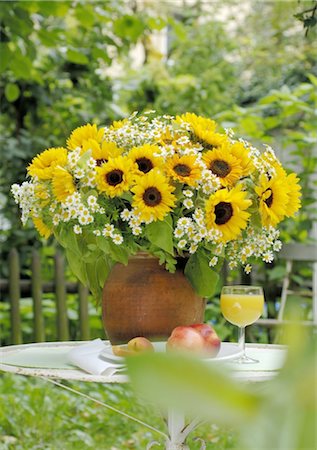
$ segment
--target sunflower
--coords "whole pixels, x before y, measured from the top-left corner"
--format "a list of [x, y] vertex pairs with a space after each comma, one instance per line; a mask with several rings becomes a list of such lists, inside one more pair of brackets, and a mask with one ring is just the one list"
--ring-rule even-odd
[[178, 133], [173, 132], [172, 134], [170, 128], [166, 128], [164, 132], [159, 136], [157, 140], [159, 145], [165, 146], [166, 145], [172, 145], [176, 146], [177, 145], [176, 142], [182, 135]]
[[130, 151], [128, 156], [133, 162], [137, 164], [138, 168], [138, 175], [142, 175], [149, 172], [151, 170], [156, 167], [156, 168], [160, 167], [163, 163], [162, 157], [154, 156], [154, 153], [159, 153], [160, 149], [157, 145], [146, 144], [139, 147], [133, 147]]
[[104, 128], [100, 128], [98, 131], [96, 124], [91, 125], [90, 123], [86, 125], [82, 126], [75, 129], [67, 140], [67, 146], [70, 150], [74, 150], [78, 147], [82, 148], [85, 141], [92, 139], [100, 143], [104, 135]]
[[40, 235], [46, 239], [48, 239], [51, 234], [52, 234], [52, 230], [45, 224], [41, 218], [37, 217], [32, 217], [33, 222], [36, 229]]
[[42, 183], [40, 184], [36, 184], [34, 188], [34, 193], [37, 200], [38, 198], [40, 207], [42, 208], [49, 204], [50, 202], [50, 195], [47, 188], [47, 184], [46, 183]]
[[246, 210], [252, 204], [251, 200], [247, 199], [247, 193], [242, 190], [240, 186], [237, 186], [231, 190], [226, 189], [228, 188], [221, 189], [214, 194], [210, 196], [205, 205], [206, 213], [206, 221], [208, 229], [216, 229], [222, 232], [221, 241], [226, 242], [236, 239], [240, 235], [242, 230], [246, 228], [248, 219], [250, 215]]
[[217, 125], [216, 122], [208, 118], [201, 117], [193, 113], [187, 113], [176, 117], [175, 121], [179, 124], [186, 123], [190, 125], [191, 130], [196, 137], [200, 141], [205, 141], [205, 137], [211, 132], [215, 131]]
[[190, 186], [194, 186], [196, 182], [201, 176], [201, 167], [198, 165], [196, 155], [185, 155], [181, 156], [175, 155], [168, 160], [166, 166], [168, 174], [175, 180], [189, 185]]
[[126, 117], [125, 119], [117, 121], [113, 121], [110, 127], [110, 130], [115, 130], [119, 129], [123, 127], [129, 123], [129, 121]]
[[68, 171], [63, 168], [58, 166], [54, 171], [52, 181], [52, 187], [53, 193], [57, 200], [61, 202], [65, 201], [68, 196], [74, 193], [76, 189], [72, 175]]
[[134, 194], [133, 202], [132, 205], [140, 215], [140, 219], [144, 221], [155, 220], [163, 220], [174, 205], [176, 201], [176, 198], [172, 192], [174, 191], [175, 187], [169, 184], [168, 181], [162, 173], [157, 169], [153, 169], [148, 173], [141, 177], [138, 177], [137, 184], [131, 189]]
[[109, 160], [109, 158], [114, 158], [122, 154], [123, 150], [119, 148], [115, 142], [111, 142], [103, 141], [100, 145], [95, 139], [89, 139], [83, 143], [83, 147], [82, 148], [83, 152], [90, 150], [92, 151], [92, 157], [96, 160], [97, 166], [101, 166], [101, 165]]
[[229, 146], [228, 149], [233, 156], [238, 160], [242, 170], [242, 176], [247, 176], [251, 174], [254, 170], [255, 168], [252, 161], [249, 156], [249, 152], [247, 148], [240, 142], [237, 142]]
[[48, 180], [52, 178], [54, 170], [58, 165], [62, 166], [66, 164], [67, 160], [67, 149], [60, 147], [55, 148], [50, 148], [44, 151], [32, 159], [32, 163], [28, 166], [27, 170], [29, 174], [34, 177], [35, 176], [42, 180]]
[[224, 134], [218, 133], [211, 131], [205, 133], [201, 143], [203, 144], [205, 148], [211, 149], [218, 148], [224, 145], [229, 143], [229, 141], [228, 137]]
[[120, 196], [121, 194], [129, 189], [135, 178], [136, 172], [136, 165], [128, 157], [124, 156], [119, 156], [115, 158], [110, 158], [108, 162], [104, 163], [101, 167], [97, 167], [96, 172], [97, 170], [96, 180], [98, 189], [102, 192], [105, 192], [109, 197], [113, 197]]
[[214, 174], [219, 177], [222, 185], [225, 186], [231, 186], [238, 180], [242, 177], [242, 171], [240, 163], [237, 158], [227, 151], [227, 146], [220, 147], [222, 148], [207, 151], [203, 156], [203, 160], [210, 171]]
[[288, 202], [286, 206], [286, 211], [285, 215], [288, 217], [292, 217], [299, 209], [301, 205], [301, 187], [299, 184], [299, 179], [294, 172], [290, 174], [285, 177], [285, 181], [287, 186]]
[[266, 175], [261, 175], [259, 181], [259, 185], [254, 188], [259, 198], [259, 208], [263, 226], [267, 227], [276, 225], [285, 217], [287, 210], [287, 206], [289, 202], [288, 189], [286, 181], [286, 177], [279, 177], [275, 176], [269, 179]]

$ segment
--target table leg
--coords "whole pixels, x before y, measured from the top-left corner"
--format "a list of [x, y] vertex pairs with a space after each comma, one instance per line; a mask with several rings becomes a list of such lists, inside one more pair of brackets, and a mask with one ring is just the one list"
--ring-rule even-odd
[[174, 410], [168, 410], [167, 422], [169, 438], [166, 442], [166, 450], [189, 450], [189, 448], [185, 443], [187, 435], [185, 437], [183, 433], [186, 426], [185, 421], [185, 415]]
[[[142, 425], [159, 434], [165, 438], [165, 450], [190, 450], [189, 446], [186, 444], [186, 440], [190, 432], [191, 432], [202, 423], [200, 419], [195, 419], [186, 425], [185, 415], [169, 408], [167, 415], [167, 419], [168, 435], [152, 426], [116, 408], [66, 385], [55, 380], [43, 377], [39, 377], [46, 381], [76, 394], [92, 401], [121, 415]], [[153, 441], [147, 445], [147, 450], [151, 448], [155, 445], [160, 445], [159, 441]], [[202, 441], [201, 450], [205, 450], [206, 448], [204, 441], [199, 438], [195, 439]]]

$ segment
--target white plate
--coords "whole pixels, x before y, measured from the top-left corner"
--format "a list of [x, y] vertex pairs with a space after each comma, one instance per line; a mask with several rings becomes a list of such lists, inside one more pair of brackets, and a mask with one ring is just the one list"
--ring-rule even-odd
[[[238, 344], [226, 342], [222, 342], [220, 349], [218, 353], [215, 357], [207, 358], [203, 358], [204, 361], [210, 362], [214, 362], [230, 360], [236, 358], [242, 354], [242, 350], [238, 346]], [[119, 363], [125, 359], [115, 355], [114, 356], [111, 345], [103, 350], [100, 356], [108, 360]], [[162, 341], [160, 342], [154, 342], [153, 344], [156, 352], [165, 352], [166, 348], [166, 341]], [[124, 349], [126, 346], [126, 344], [121, 345]]]

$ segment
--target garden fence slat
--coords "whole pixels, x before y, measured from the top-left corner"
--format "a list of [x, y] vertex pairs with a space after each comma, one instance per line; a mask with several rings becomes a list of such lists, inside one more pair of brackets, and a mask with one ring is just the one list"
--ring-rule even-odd
[[32, 255], [32, 292], [33, 303], [34, 325], [34, 336], [36, 342], [44, 342], [45, 338], [44, 321], [42, 307], [42, 298], [43, 290], [42, 292], [41, 269], [41, 264], [39, 252], [37, 250], [33, 250]]
[[87, 288], [83, 285], [80, 282], [78, 290], [79, 298], [79, 312], [80, 334], [80, 339], [83, 340], [90, 340], [89, 319], [88, 298], [89, 292]]
[[66, 289], [64, 267], [65, 269], [64, 258], [63, 256], [58, 250], [55, 255], [55, 290], [56, 302], [57, 324], [57, 328], [58, 340], [63, 341], [69, 340], [69, 332], [67, 312], [66, 297]]
[[13, 344], [18, 344], [22, 343], [21, 321], [20, 312], [20, 272], [19, 255], [16, 249], [11, 249], [9, 256], [9, 289], [10, 307], [11, 329], [11, 338]]

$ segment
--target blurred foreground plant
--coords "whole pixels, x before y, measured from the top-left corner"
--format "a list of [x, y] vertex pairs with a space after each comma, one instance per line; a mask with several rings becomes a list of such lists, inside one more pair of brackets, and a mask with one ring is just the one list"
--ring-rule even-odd
[[208, 365], [198, 360], [181, 355], [169, 354], [150, 354], [128, 359], [128, 368], [133, 385], [139, 394], [165, 408], [172, 408], [187, 414], [238, 428], [240, 433], [240, 448], [254, 450], [271, 448], [275, 450], [308, 449], [316, 448], [316, 438], [314, 427], [316, 416], [316, 366], [315, 351], [316, 337], [300, 328], [285, 330], [289, 347], [287, 361], [278, 375], [270, 381], [256, 385], [243, 383], [233, 379], [228, 371], [215, 365]]

